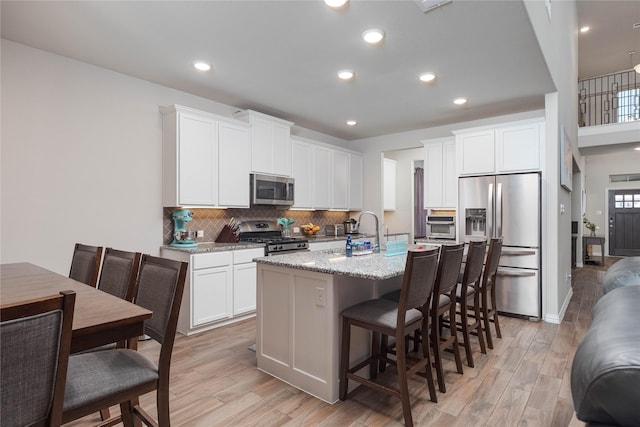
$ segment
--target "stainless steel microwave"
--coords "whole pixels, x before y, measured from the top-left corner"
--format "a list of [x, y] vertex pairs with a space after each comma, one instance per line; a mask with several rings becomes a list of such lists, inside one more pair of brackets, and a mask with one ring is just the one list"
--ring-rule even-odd
[[251, 203], [254, 205], [265, 205], [290, 206], [294, 204], [294, 196], [295, 192], [294, 185], [294, 178], [280, 176], [261, 174], [252, 174], [250, 179], [251, 185]]
[[455, 216], [439, 215], [429, 215], [426, 222], [427, 226], [426, 234], [429, 239], [456, 239]]

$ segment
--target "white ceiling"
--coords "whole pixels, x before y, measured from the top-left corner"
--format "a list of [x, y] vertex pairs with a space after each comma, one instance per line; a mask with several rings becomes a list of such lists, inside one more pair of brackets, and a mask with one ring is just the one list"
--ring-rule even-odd
[[[297, 125], [347, 140], [351, 140], [544, 107], [544, 94], [555, 90], [521, 1], [456, 1], [424, 14], [414, 1], [351, 1], [342, 11], [331, 10], [320, 0], [281, 1], [121, 2], [1, 1], [1, 33], [3, 38], [211, 99], [242, 109], [249, 108], [292, 121]], [[625, 9], [615, 20], [627, 19], [630, 6], [640, 2], [579, 1], [580, 22], [609, 13], [597, 4], [604, 3]], [[585, 52], [580, 44], [580, 75], [601, 74], [602, 52], [591, 55], [591, 47]], [[375, 26], [384, 29], [387, 39], [379, 46], [366, 45], [360, 38], [361, 31]], [[353, 82], [338, 81], [336, 71], [347, 68], [355, 70], [357, 76]], [[191, 65], [196, 58], [211, 62], [213, 69], [207, 73], [197, 72]], [[423, 71], [435, 71], [439, 77], [431, 84], [420, 83], [416, 77]], [[591, 42], [614, 32], [592, 23]], [[453, 106], [452, 99], [461, 96], [469, 98], [467, 106]], [[359, 121], [356, 127], [345, 126], [347, 118]]]

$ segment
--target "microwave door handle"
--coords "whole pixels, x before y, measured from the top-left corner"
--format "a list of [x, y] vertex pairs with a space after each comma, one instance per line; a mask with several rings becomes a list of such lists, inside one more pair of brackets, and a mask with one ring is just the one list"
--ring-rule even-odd
[[493, 184], [489, 184], [488, 189], [488, 201], [486, 219], [486, 226], [485, 237], [491, 238], [494, 234], [493, 231], [494, 222], [493, 211], [494, 202], [493, 198], [494, 194], [493, 188]]
[[502, 222], [503, 218], [502, 214], [503, 210], [502, 201], [502, 183], [497, 183], [496, 200], [496, 225], [497, 233], [495, 237], [500, 238], [502, 235]]

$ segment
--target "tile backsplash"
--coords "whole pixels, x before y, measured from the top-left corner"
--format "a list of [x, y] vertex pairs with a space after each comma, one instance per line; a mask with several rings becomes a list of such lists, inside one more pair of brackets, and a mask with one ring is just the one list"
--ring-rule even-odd
[[[191, 209], [193, 215], [192, 220], [186, 227], [189, 231], [204, 230], [204, 237], [196, 240], [198, 242], [214, 242], [224, 226], [232, 218], [238, 221], [255, 220], [275, 220], [280, 217], [293, 218], [295, 222], [294, 227], [311, 222], [322, 227], [320, 233], [324, 232], [324, 226], [328, 224], [340, 224], [350, 217], [348, 212], [336, 211], [309, 211], [285, 210], [269, 206], [262, 206], [249, 209]], [[172, 241], [174, 226], [172, 219], [172, 213], [176, 208], [164, 208], [163, 209], [163, 243], [168, 244]]]

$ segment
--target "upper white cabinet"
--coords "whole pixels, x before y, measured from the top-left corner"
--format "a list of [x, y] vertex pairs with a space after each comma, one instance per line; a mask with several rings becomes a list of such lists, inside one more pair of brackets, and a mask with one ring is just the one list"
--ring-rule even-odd
[[353, 153], [349, 153], [349, 210], [354, 211], [359, 211], [363, 209], [363, 194], [364, 172], [364, 160], [362, 155]]
[[361, 154], [342, 149], [323, 143], [300, 137], [294, 136], [292, 140], [292, 176], [295, 180], [295, 200], [294, 209], [323, 210], [362, 210], [363, 196], [363, 158]]
[[537, 171], [541, 170], [543, 154], [544, 120], [540, 118], [539, 118], [477, 128], [455, 131], [458, 163], [458, 170], [460, 175], [469, 175], [503, 173]]
[[[242, 122], [185, 107], [176, 105], [160, 109], [163, 115], [163, 206], [236, 207], [249, 207], [249, 195], [248, 126]], [[220, 177], [225, 177], [224, 187]]]
[[457, 205], [457, 184], [456, 161], [456, 143], [454, 137], [449, 137], [422, 141], [425, 148], [424, 193], [424, 208], [455, 208]]
[[295, 191], [293, 208], [300, 209], [314, 209], [314, 193], [315, 180], [313, 164], [313, 146], [309, 143], [292, 139], [292, 176], [295, 180]]
[[257, 173], [272, 174], [286, 176], [290, 176], [292, 172], [291, 167], [291, 148], [290, 129], [293, 123], [258, 112], [251, 110], [245, 110], [234, 114], [234, 117], [248, 122], [250, 126], [251, 171]]
[[333, 182], [332, 166], [333, 154], [331, 150], [323, 146], [313, 146], [314, 178], [314, 185], [313, 189], [314, 197], [314, 209], [331, 209]]
[[347, 210], [349, 207], [349, 184], [350, 180], [349, 173], [350, 164], [349, 153], [337, 150], [333, 150], [333, 164], [332, 166], [333, 172], [332, 176], [333, 180], [333, 187], [331, 208], [338, 210]]
[[396, 210], [396, 173], [397, 165], [396, 160], [385, 158], [383, 160], [383, 207], [385, 211], [392, 211]]

